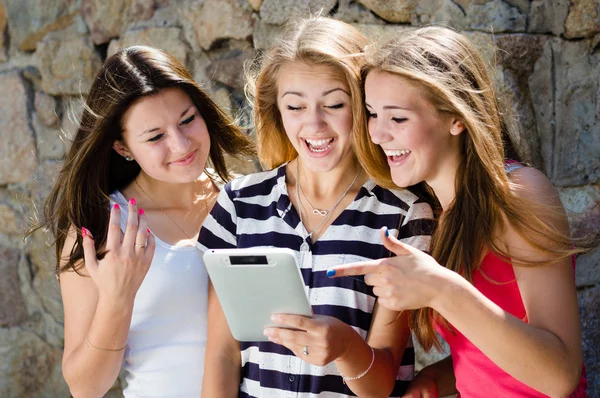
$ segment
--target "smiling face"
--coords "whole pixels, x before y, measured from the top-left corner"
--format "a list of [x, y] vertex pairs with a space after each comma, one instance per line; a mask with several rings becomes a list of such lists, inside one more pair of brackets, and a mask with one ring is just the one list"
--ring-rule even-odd
[[277, 104], [287, 136], [298, 153], [299, 157], [304, 165], [315, 172], [322, 172], [331, 170], [336, 167], [352, 153], [351, 142], [352, 118], [352, 101], [349, 88], [343, 77], [334, 68], [323, 65], [308, 64], [300, 62], [291, 62], [282, 66], [278, 75], [278, 85]]
[[124, 115], [122, 119], [123, 141], [115, 141], [114, 149], [123, 156], [129, 156], [137, 161], [143, 172], [152, 178], [165, 182], [174, 183], [185, 183], [195, 181], [202, 173], [208, 157], [210, 148], [210, 137], [204, 120], [188, 95], [181, 88], [169, 88], [160, 91], [158, 94], [142, 98], [131, 106]]
[[459, 135], [464, 129], [460, 121], [453, 117], [439, 113], [426, 98], [420, 88], [404, 78], [390, 73], [375, 70], [368, 73], [365, 83], [366, 108], [369, 115], [368, 129], [372, 141], [384, 149], [394, 183], [401, 187], [407, 187], [423, 181], [433, 184], [440, 175], [457, 168], [460, 163], [460, 144]]

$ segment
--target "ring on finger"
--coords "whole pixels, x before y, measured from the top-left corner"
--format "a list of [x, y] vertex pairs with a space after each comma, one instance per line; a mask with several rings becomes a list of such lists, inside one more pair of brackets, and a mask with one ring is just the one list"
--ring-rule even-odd
[[302, 353], [303, 355], [307, 356], [309, 355], [308, 346], [305, 345], [303, 348]]
[[144, 248], [146, 247], [146, 244], [142, 245], [135, 243], [136, 248], [137, 247]]

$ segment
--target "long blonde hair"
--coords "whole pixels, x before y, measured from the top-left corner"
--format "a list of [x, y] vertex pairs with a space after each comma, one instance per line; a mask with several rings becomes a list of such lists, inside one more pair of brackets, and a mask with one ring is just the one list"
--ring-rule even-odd
[[317, 16], [295, 21], [287, 26], [285, 33], [280, 36], [267, 52], [247, 67], [247, 76], [246, 95], [252, 104], [259, 159], [264, 168], [271, 169], [294, 159], [298, 154], [287, 137], [277, 105], [278, 75], [280, 68], [285, 64], [291, 62], [302, 62], [310, 64], [331, 66], [347, 82], [352, 100], [353, 120], [353, 134], [366, 132], [364, 107], [362, 103], [361, 70], [363, 63], [362, 51], [368, 41], [358, 30], [346, 23], [326, 17]]
[[[538, 216], [541, 205], [515, 195], [516, 185], [510, 181], [505, 170], [505, 145], [509, 143], [509, 130], [511, 125], [500, 111], [492, 80], [482, 57], [467, 38], [449, 29], [440, 27], [426, 27], [403, 33], [389, 42], [370, 45], [366, 52], [366, 63], [363, 73], [363, 78], [372, 70], [384, 71], [403, 77], [419, 87], [426, 98], [440, 113], [454, 116], [463, 122], [466, 129], [461, 135], [462, 162], [457, 171], [455, 183], [456, 198], [442, 213], [438, 208], [438, 223], [432, 239], [431, 254], [439, 263], [472, 281], [473, 272], [479, 265], [485, 249], [509, 259], [508, 251], [495, 239], [505, 220], [525, 239], [537, 249], [549, 254], [556, 262], [578, 251], [571, 246], [571, 237], [554, 229]], [[359, 160], [365, 169], [380, 186], [395, 188], [382, 148], [372, 143], [367, 134], [356, 135], [355, 149]], [[439, 346], [434, 334], [433, 321], [438, 316], [430, 307], [412, 312], [411, 325], [420, 343], [428, 350], [433, 345]], [[555, 244], [543, 247], [529, 235], [546, 237]], [[536, 265], [536, 261], [515, 259], [522, 265]], [[546, 210], [558, 212], [563, 209], [550, 208]]]

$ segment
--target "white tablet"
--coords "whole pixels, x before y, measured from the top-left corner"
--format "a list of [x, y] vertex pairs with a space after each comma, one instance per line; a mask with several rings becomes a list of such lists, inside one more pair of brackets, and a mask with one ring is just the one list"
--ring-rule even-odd
[[312, 311], [305, 290], [304, 282], [292, 250], [277, 248], [250, 248], [246, 249], [210, 249], [205, 252], [203, 257], [209, 275], [234, 338], [240, 341], [269, 341], [263, 333], [266, 326], [278, 326], [269, 319], [273, 314], [280, 313], [301, 315], [311, 317]]

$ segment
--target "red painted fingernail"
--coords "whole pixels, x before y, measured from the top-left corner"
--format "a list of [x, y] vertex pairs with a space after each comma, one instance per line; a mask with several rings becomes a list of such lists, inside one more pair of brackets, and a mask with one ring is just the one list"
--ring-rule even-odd
[[146, 214], [145, 213], [143, 209], [141, 207], [139, 210], [139, 214], [142, 215]]
[[90, 239], [94, 239], [92, 234], [91, 233], [87, 228], [83, 227], [81, 229], [82, 237], [89, 237]]
[[115, 203], [113, 207], [115, 208], [113, 209], [120, 209], [120, 206], [119, 205]]
[[146, 229], [147, 233], [149, 233], [150, 235], [151, 232], [149, 228]]
[[135, 198], [132, 197], [129, 202], [133, 205], [136, 205], [136, 201]]

